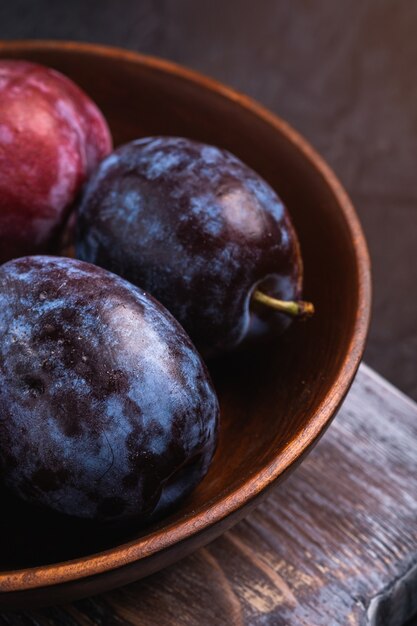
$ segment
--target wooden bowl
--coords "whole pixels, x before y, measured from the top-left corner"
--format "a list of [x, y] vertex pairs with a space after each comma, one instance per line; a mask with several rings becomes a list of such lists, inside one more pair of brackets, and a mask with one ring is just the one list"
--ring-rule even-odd
[[83, 523], [35, 513], [3, 494], [0, 535], [0, 605], [51, 604], [101, 592], [145, 576], [173, 562], [218, 536], [250, 511], [266, 493], [293, 469], [329, 425], [351, 384], [363, 352], [370, 314], [370, 271], [367, 249], [359, 222], [347, 196], [334, 175], [312, 148], [287, 124], [251, 100], [214, 81], [168, 62], [117, 49], [77, 43], [31, 41], [0, 43], [0, 57], [31, 59], [64, 72], [87, 91], [103, 110], [112, 130], [116, 145], [141, 136], [160, 134], [186, 136], [224, 147], [254, 168], [276, 189], [289, 208], [300, 239], [305, 267], [305, 298], [314, 301], [317, 315], [307, 323], [294, 323], [286, 335], [267, 346], [238, 357], [232, 355], [210, 366], [220, 399], [222, 415], [220, 444], [209, 474], [190, 499], [176, 513], [146, 530], [98, 528]]

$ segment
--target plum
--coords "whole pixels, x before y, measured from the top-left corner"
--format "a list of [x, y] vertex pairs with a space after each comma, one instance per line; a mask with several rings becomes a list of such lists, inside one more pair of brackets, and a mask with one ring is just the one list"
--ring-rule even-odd
[[167, 137], [150, 137], [134, 141], [121, 147], [105, 159], [90, 180], [80, 201], [75, 251], [79, 258], [102, 266], [141, 286], [163, 303], [180, 322], [204, 356], [213, 356], [234, 348], [241, 343], [279, 333], [288, 325], [289, 317], [282, 312], [298, 315], [311, 313], [312, 305], [299, 301], [302, 284], [302, 263], [299, 244], [287, 211], [275, 192], [259, 175], [228, 151], [183, 138]]
[[59, 237], [70, 207], [86, 178], [98, 164], [112, 149], [112, 141], [106, 121], [97, 107], [88, 96], [69, 79], [56, 71], [37, 64], [18, 60], [0, 60], [0, 264], [11, 258], [29, 254], [52, 251], [57, 248]]
[[0, 268], [0, 475], [6, 486], [21, 498], [69, 515], [95, 520], [120, 520], [132, 518], [142, 521], [158, 517], [191, 491], [207, 472], [216, 447], [219, 409], [217, 398], [205, 366], [186, 333], [171, 315], [153, 298], [129, 283], [105, 270], [74, 259], [35, 256], [9, 261]]

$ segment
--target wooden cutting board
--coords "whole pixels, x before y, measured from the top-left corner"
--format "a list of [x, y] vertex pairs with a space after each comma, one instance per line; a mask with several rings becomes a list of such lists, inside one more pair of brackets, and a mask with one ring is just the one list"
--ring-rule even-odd
[[100, 596], [69, 605], [28, 612], [0, 613], [0, 625], [33, 626], [60, 624], [67, 626], [85, 625], [186, 626], [248, 625], [293, 626], [401, 626], [417, 611], [417, 405], [363, 364], [340, 413], [324, 437], [307, 459], [285, 483], [275, 489], [263, 504], [244, 521], [205, 548], [171, 567], [142, 581]]

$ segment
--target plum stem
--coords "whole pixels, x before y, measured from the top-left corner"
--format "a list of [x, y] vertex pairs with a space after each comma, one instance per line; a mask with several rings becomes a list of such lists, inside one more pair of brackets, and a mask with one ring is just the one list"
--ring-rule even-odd
[[286, 301], [277, 299], [273, 297], [269, 296], [258, 290], [255, 290], [252, 297], [257, 302], [263, 304], [280, 312], [288, 315], [294, 317], [305, 319], [312, 316], [314, 313], [314, 306], [311, 302], [301, 301]]

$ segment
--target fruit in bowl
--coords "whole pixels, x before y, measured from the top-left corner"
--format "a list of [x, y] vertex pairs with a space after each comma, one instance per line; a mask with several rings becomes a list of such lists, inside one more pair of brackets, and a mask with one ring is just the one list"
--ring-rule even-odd
[[83, 183], [104, 156], [110, 152], [112, 145], [110, 133], [105, 119], [93, 101], [71, 80], [58, 72], [34, 63], [20, 60], [0, 60], [0, 263], [21, 255], [55, 251], [70, 208]]
[[[184, 331], [159, 303], [138, 288], [143, 286], [164, 303], [191, 334], [201, 351], [210, 356], [232, 349], [246, 339], [284, 329], [289, 320], [281, 312], [300, 314], [307, 310], [301, 301], [302, 265], [299, 243], [285, 207], [267, 182], [229, 152], [184, 138], [155, 137], [133, 141], [107, 156], [89, 182], [78, 213], [78, 256], [116, 272], [123, 278], [83, 261], [54, 257], [24, 257], [4, 264], [0, 270], [0, 355], [2, 359], [0, 409], [0, 461], [3, 482], [21, 498], [73, 516], [97, 520], [134, 518], [144, 521], [155, 519], [190, 492], [207, 472], [217, 442], [218, 402], [205, 367]], [[25, 246], [50, 247], [64, 223], [71, 201], [86, 178], [110, 148], [111, 142], [105, 121], [87, 96], [65, 77], [46, 68], [26, 62], [0, 62], [5, 97], [0, 113], [5, 169], [0, 179], [4, 191], [3, 206], [5, 257]], [[34, 185], [34, 194], [22, 184], [23, 173]], [[270, 299], [279, 313], [264, 308]]]
[[217, 398], [205, 366], [182, 328], [159, 303], [142, 291], [104, 269], [72, 259], [39, 256], [12, 260], [0, 267], [0, 475], [5, 485], [24, 500], [49, 507], [63, 513], [93, 520], [118, 520], [133, 517], [141, 522], [157, 518], [189, 494], [206, 473], [216, 447], [219, 408]]
[[211, 357], [233, 349], [248, 340], [279, 333], [288, 326], [290, 315], [301, 316], [312, 313], [313, 305], [300, 301], [302, 286], [302, 263], [299, 243], [288, 212], [274, 190], [254, 171], [226, 150], [181, 137], [148, 137], [131, 142], [119, 148], [104, 160], [89, 181], [79, 204], [76, 249], [78, 258], [100, 265], [142, 287], [162, 302], [181, 323], [204, 356]]
[[222, 409], [222, 425], [217, 452], [207, 475], [191, 497], [182, 501], [170, 517], [147, 528], [120, 532], [95, 524], [76, 532], [77, 522], [62, 515], [63, 532], [49, 532], [40, 524], [28, 523], [22, 508], [2, 502], [2, 522], [4, 531], [0, 536], [0, 604], [21, 608], [36, 603], [64, 602], [128, 583], [166, 566], [215, 538], [250, 511], [273, 486], [289, 475], [328, 426], [351, 383], [363, 351], [370, 311], [369, 263], [362, 231], [348, 197], [323, 161], [300, 136], [285, 123], [250, 100], [221, 85], [173, 64], [122, 50], [79, 42], [0, 42], [0, 57], [30, 58], [55, 67], [88, 88], [90, 95], [106, 110], [116, 146], [138, 137], [158, 134], [187, 137], [227, 148], [257, 171], [279, 193], [289, 209], [301, 243], [305, 265], [304, 292], [313, 295], [318, 311], [311, 323], [294, 325], [282, 340], [264, 343], [260, 348], [213, 361], [210, 365]]

